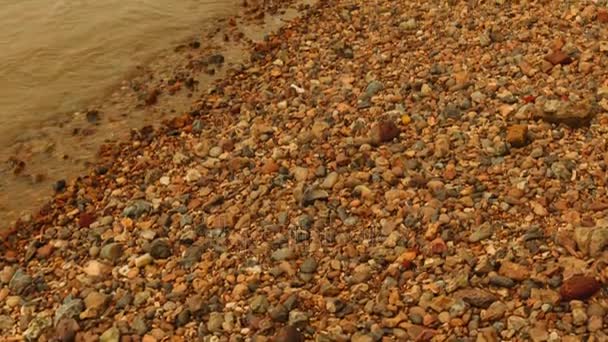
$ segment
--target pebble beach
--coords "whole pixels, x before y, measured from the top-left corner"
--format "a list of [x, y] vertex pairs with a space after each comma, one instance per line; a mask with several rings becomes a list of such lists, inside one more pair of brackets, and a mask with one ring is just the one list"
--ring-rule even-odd
[[[337, 341], [371, 342], [382, 341], [608, 341], [608, 177], [608, 9], [606, 1], [439, 1], [337, 0], [297, 6], [299, 14], [263, 39], [247, 41], [246, 58], [228, 68], [229, 57], [213, 52], [186, 69], [209, 73], [223, 65], [224, 71], [204, 92], [191, 98], [188, 110], [131, 132], [129, 139], [102, 145], [96, 162], [81, 176], [54, 182], [54, 194], [40, 210], [3, 230], [0, 248], [0, 334], [5, 341], [254, 341], [258, 342]], [[162, 97], [188, 89], [189, 77], [178, 77], [173, 84], [149, 90], [139, 98], [143, 106], [156, 106]]]

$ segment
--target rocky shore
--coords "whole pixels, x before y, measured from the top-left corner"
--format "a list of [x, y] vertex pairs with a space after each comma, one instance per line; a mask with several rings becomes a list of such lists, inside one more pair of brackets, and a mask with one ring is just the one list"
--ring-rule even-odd
[[188, 113], [165, 121], [161, 127], [134, 130], [129, 141], [103, 146], [99, 163], [87, 175], [66, 183], [56, 183], [56, 195], [40, 212], [4, 233], [0, 266], [0, 330], [7, 340], [74, 341], [600, 341], [608, 341], [608, 227], [606, 191], [608, 102], [608, 14], [605, 1], [325, 1], [301, 8], [301, 15], [264, 40], [250, 44], [250, 60], [231, 70], [194, 103]]

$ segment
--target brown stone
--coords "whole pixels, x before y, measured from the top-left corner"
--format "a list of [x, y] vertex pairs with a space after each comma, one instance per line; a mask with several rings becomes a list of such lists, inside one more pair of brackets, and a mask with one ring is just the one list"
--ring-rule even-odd
[[549, 62], [553, 65], [557, 65], [559, 64], [563, 65], [567, 65], [573, 62], [572, 58], [562, 51], [561, 50], [557, 50], [545, 56], [545, 60]]
[[513, 147], [517, 148], [526, 146], [528, 142], [527, 135], [528, 129], [527, 125], [512, 125], [507, 130], [507, 134], [506, 139], [509, 144]]
[[431, 252], [434, 254], [442, 254], [446, 252], [447, 250], [447, 246], [445, 242], [439, 237], [430, 242]]
[[273, 342], [303, 342], [306, 340], [305, 339], [302, 333], [296, 328], [292, 326], [286, 326], [279, 331], [275, 337], [274, 336]]
[[391, 121], [385, 120], [375, 124], [372, 128], [370, 132], [370, 139], [372, 144], [377, 145], [382, 143], [391, 141], [395, 138], [399, 136], [400, 131], [396, 124]]
[[49, 243], [48, 243], [43, 246], [38, 248], [37, 253], [38, 258], [46, 258], [52, 254], [54, 247]]
[[96, 218], [94, 214], [85, 212], [80, 214], [78, 224], [80, 228], [84, 228], [88, 227], [94, 222]]
[[535, 75], [537, 71], [534, 67], [527, 62], [525, 61], [521, 61], [519, 64], [520, 69], [523, 74], [529, 77], [531, 77]]
[[260, 170], [263, 174], [268, 174], [275, 173], [279, 170], [279, 166], [274, 160], [270, 159], [263, 164]]
[[554, 112], [549, 112], [545, 111], [541, 114], [541, 118], [545, 121], [556, 124], [563, 124], [573, 128], [579, 128], [589, 126], [592, 120], [596, 116], [592, 106], [589, 101], [586, 100], [575, 103], [566, 102]]
[[67, 319], [67, 318], [59, 321], [56, 326], [54, 335], [58, 341], [67, 342], [74, 341], [76, 337], [76, 333], [79, 331], [79, 326], [77, 322], [73, 319]]
[[522, 281], [530, 277], [530, 272], [528, 267], [515, 263], [508, 261], [503, 261], [500, 268], [498, 273], [503, 276], [513, 279], [513, 280]]
[[563, 300], [569, 301], [570, 300], [582, 300], [587, 299], [592, 296], [601, 288], [601, 284], [594, 277], [580, 275], [576, 275], [563, 282], [563, 283], [560, 289], [560, 294]]
[[462, 289], [454, 293], [454, 298], [459, 298], [466, 302], [475, 307], [482, 308], [488, 308], [492, 303], [499, 298], [495, 295], [485, 290], [476, 288], [470, 288], [466, 289]]

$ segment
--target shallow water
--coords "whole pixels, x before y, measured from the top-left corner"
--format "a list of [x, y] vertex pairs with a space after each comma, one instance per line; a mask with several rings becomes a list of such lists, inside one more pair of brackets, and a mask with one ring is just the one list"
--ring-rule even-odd
[[205, 19], [226, 15], [236, 11], [237, 2], [232, 0], [199, 1], [195, 0], [39, 0], [0, 0], [0, 148], [7, 148], [19, 140], [21, 135], [28, 131], [30, 136], [36, 129], [80, 109], [111, 86], [119, 82], [138, 65], [163, 49], [195, 32], [205, 24]]

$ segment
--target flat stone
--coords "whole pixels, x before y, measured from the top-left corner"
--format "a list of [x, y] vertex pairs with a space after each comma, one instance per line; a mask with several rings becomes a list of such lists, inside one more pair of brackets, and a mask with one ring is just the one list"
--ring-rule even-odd
[[557, 64], [565, 65], [569, 64], [573, 62], [572, 58], [562, 51], [558, 50], [559, 51], [554, 51], [551, 53], [545, 56], [544, 59], [554, 65], [559, 65]]
[[530, 278], [530, 272], [528, 267], [515, 263], [508, 261], [503, 261], [499, 270], [499, 274], [503, 276], [508, 277], [514, 280], [521, 281]]
[[462, 289], [455, 292], [454, 295], [455, 298], [459, 298], [471, 305], [480, 308], [488, 308], [491, 304], [497, 300], [497, 297], [493, 294], [485, 290], [476, 288], [470, 288], [468, 289]]

